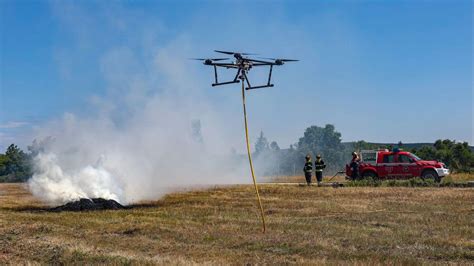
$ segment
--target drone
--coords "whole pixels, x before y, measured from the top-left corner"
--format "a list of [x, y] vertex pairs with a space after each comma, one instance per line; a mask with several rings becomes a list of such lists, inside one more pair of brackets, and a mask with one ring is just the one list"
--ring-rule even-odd
[[[203, 64], [206, 65], [213, 66], [214, 72], [215, 81], [211, 86], [217, 86], [238, 83], [242, 80], [242, 82], [246, 81], [247, 85], [246, 90], [263, 88], [275, 86], [271, 82], [273, 66], [280, 66], [288, 62], [300, 61], [295, 59], [266, 58], [262, 58], [256, 59], [247, 57], [250, 55], [257, 55], [252, 53], [232, 52], [228, 51], [214, 50], [215, 52], [223, 54], [231, 55], [236, 59], [233, 61], [225, 61], [231, 58], [191, 58], [195, 60], [203, 61]], [[250, 69], [254, 67], [262, 67], [265, 66], [269, 67], [269, 71], [267, 83], [265, 85], [253, 86], [251, 85], [247, 75]], [[237, 72], [233, 80], [229, 81], [219, 82], [217, 68], [219, 67], [229, 69], [236, 69]]]
[[[256, 54], [238, 52], [234, 52], [215, 50], [215, 52], [223, 54], [232, 55], [235, 59], [235, 61], [225, 61], [231, 58], [193, 58], [191, 59], [202, 61], [204, 65], [213, 66], [215, 77], [215, 82], [211, 86], [217, 86], [242, 82], [241, 84], [243, 111], [245, 130], [246, 144], [250, 168], [258, 203], [262, 220], [263, 232], [266, 232], [265, 217], [264, 212], [258, 189], [257, 183], [254, 172], [250, 147], [249, 138], [245, 94], [246, 90], [270, 87], [274, 86], [271, 81], [273, 66], [279, 66], [284, 64], [287, 62], [298, 61], [300, 60], [290, 59], [260, 58], [264, 60], [250, 58], [247, 56]], [[254, 86], [251, 85], [247, 75], [250, 69], [254, 67], [259, 67], [262, 66], [269, 66], [269, 71], [268, 80], [266, 85]], [[218, 80], [217, 67], [228, 69], [236, 69], [237, 73], [232, 81], [219, 82]], [[245, 88], [245, 81], [247, 85]]]

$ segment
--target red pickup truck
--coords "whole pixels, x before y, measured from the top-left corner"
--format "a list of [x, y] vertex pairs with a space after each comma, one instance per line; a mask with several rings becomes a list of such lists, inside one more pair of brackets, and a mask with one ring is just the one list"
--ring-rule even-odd
[[[449, 174], [449, 169], [447, 169], [444, 163], [436, 161], [431, 161], [423, 160], [416, 156], [415, 154], [397, 149], [390, 151], [385, 149], [376, 151], [370, 150], [365, 150], [360, 152], [359, 175], [362, 178], [370, 177], [374, 178], [387, 179], [397, 178], [398, 179], [405, 179], [415, 177], [420, 177], [424, 179], [433, 179], [440, 182], [441, 178]], [[352, 169], [350, 165], [346, 165], [346, 174], [349, 180], [352, 174]]]

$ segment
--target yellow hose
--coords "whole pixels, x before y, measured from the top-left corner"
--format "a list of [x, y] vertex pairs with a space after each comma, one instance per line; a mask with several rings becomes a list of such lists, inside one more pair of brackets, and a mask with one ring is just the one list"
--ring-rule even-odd
[[262, 220], [263, 232], [264, 234], [266, 230], [265, 218], [263, 208], [260, 197], [256, 180], [254, 172], [251, 154], [249, 140], [248, 132], [247, 115], [246, 110], [245, 97], [244, 80], [241, 81], [242, 85], [242, 94], [243, 108], [244, 116], [245, 128], [246, 142], [247, 148], [250, 167], [251, 172], [258, 203], [260, 210]]

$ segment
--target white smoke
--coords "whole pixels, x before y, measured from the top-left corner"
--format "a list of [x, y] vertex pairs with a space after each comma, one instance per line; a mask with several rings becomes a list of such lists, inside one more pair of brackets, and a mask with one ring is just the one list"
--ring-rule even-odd
[[89, 165], [81, 169], [77, 172], [72, 172], [68, 173], [64, 171], [58, 163], [56, 155], [52, 153], [46, 154], [38, 154], [35, 159], [38, 172], [30, 182], [29, 186], [33, 194], [38, 195], [45, 200], [52, 203], [57, 202], [62, 202], [76, 200], [80, 198], [95, 198], [100, 197], [120, 201], [123, 194], [121, 187], [108, 171], [99, 164], [95, 166]]
[[[52, 136], [47, 143], [43, 143], [41, 150], [35, 160], [36, 166], [34, 175], [29, 182], [29, 188], [33, 194], [50, 204], [58, 204], [81, 198], [103, 197], [116, 200], [122, 203], [130, 203], [142, 200], [156, 199], [177, 188], [188, 188], [198, 185], [220, 184], [250, 182], [244, 161], [237, 159], [235, 155], [231, 155], [231, 143], [236, 143], [235, 135], [239, 137], [239, 143], [243, 144], [241, 118], [233, 122], [220, 116], [196, 86], [192, 85], [184, 66], [174, 62], [173, 49], [158, 49], [148, 66], [141, 71], [137, 71], [133, 53], [129, 49], [120, 48], [106, 54], [102, 62], [102, 70], [110, 87], [106, 97], [94, 97], [94, 103], [87, 107], [87, 115], [67, 113], [61, 118], [39, 128], [35, 138], [42, 139]], [[196, 121], [199, 121], [200, 130], [196, 131]]]

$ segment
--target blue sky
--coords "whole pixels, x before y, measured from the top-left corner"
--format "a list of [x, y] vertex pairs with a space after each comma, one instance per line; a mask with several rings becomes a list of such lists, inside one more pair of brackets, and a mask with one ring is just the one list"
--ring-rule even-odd
[[[309, 125], [334, 124], [343, 137], [343, 141], [363, 140], [375, 142], [431, 142], [442, 137], [473, 143], [473, 75], [472, 62], [473, 6], [471, 1], [26, 1], [0, 1], [1, 16], [0, 31], [0, 149], [13, 142], [24, 146], [31, 142], [31, 130], [68, 112], [86, 116], [95, 115], [87, 106], [94, 96], [106, 96], [110, 87], [115, 86], [102, 66], [117, 51], [131, 55], [126, 64], [117, 64], [116, 73], [146, 72], [152, 51], [164, 47], [186, 75], [187, 82], [196, 86], [209, 101], [233, 122], [241, 124], [239, 87], [211, 88], [212, 70], [186, 59], [190, 57], [214, 57], [213, 49], [249, 51], [268, 56], [298, 58], [302, 61], [275, 69], [274, 78], [275, 88], [249, 92], [248, 102], [253, 139], [261, 129], [269, 139], [275, 140], [284, 148], [297, 141]], [[150, 86], [158, 91], [165, 85], [158, 80]], [[265, 73], [257, 73], [254, 78], [262, 78]]]

